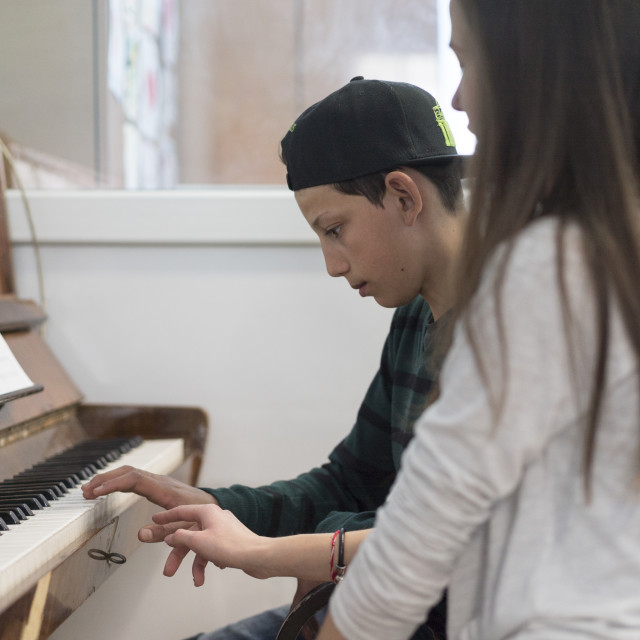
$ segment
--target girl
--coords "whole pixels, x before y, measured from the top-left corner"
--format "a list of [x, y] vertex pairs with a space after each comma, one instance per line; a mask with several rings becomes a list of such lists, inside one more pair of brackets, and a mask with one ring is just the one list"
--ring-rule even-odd
[[478, 136], [471, 213], [458, 284], [457, 320], [440, 381], [440, 398], [423, 413], [391, 494], [333, 598], [319, 639], [344, 638], [359, 640], [407, 638], [447, 586], [449, 595], [449, 640], [640, 638], [640, 415], [638, 358], [640, 354], [639, 172], [640, 140], [640, 3], [635, 0], [451, 0], [452, 45], [464, 71], [453, 105], [467, 112], [471, 129]]

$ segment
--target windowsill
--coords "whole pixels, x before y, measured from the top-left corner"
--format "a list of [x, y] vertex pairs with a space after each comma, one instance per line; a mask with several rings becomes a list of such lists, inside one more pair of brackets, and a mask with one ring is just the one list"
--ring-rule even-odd
[[[307, 225], [296, 204], [292, 193], [285, 188], [273, 187], [221, 188], [154, 191], [87, 190], [26, 190], [38, 241], [41, 245], [74, 244], [145, 245], [312, 245], [319, 241]], [[16, 190], [8, 190], [7, 195], [10, 234], [13, 244], [29, 244], [32, 239], [20, 192]]]

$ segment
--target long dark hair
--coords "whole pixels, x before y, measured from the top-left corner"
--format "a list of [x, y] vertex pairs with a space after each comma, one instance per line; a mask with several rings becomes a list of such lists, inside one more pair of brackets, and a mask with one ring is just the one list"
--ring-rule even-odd
[[[535, 218], [547, 215], [559, 217], [559, 285], [564, 298], [565, 318], [568, 304], [562, 276], [562, 231], [568, 220], [579, 224], [597, 309], [597, 360], [587, 421], [585, 467], [587, 486], [594, 455], [594, 445], [605, 377], [609, 338], [609, 309], [614, 301], [619, 307], [635, 354], [640, 360], [640, 244], [639, 240], [640, 76], [640, 2], [636, 0], [452, 0], [458, 2], [472, 34], [481, 75], [477, 150], [470, 171], [475, 178], [466, 244], [462, 252], [456, 312], [460, 316], [477, 291], [482, 271], [498, 246], [506, 243]], [[508, 250], [503, 257], [495, 287], [499, 309], [500, 291], [508, 261]], [[473, 344], [473, 331], [469, 320], [465, 325]], [[476, 341], [476, 358], [482, 363]]]

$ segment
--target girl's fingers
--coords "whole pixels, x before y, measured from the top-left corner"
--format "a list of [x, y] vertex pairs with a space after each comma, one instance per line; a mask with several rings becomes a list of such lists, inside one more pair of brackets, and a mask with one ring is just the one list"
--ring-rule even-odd
[[190, 550], [186, 547], [175, 547], [170, 553], [166, 560], [163, 572], [164, 575], [170, 577], [174, 576], [179, 567]]
[[205, 569], [208, 562], [206, 559], [196, 554], [192, 567], [192, 573], [194, 581], [194, 585], [197, 587], [204, 585], [205, 575]]
[[194, 522], [178, 521], [163, 525], [157, 524], [147, 525], [139, 530], [138, 537], [141, 542], [161, 542], [165, 540], [167, 536], [180, 529], [188, 529], [194, 526]]
[[152, 516], [153, 521], [157, 524], [165, 525], [173, 522], [182, 521], [186, 521], [195, 522], [201, 525], [204, 518], [213, 511], [221, 509], [217, 505], [211, 504], [196, 504], [192, 505], [183, 505], [164, 511], [160, 511]]

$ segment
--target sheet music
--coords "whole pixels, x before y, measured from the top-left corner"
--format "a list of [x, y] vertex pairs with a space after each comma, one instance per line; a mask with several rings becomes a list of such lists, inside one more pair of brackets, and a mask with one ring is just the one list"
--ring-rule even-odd
[[0, 335], [0, 397], [13, 395], [20, 391], [33, 388], [34, 384], [25, 372], [15, 357], [5, 339]]

